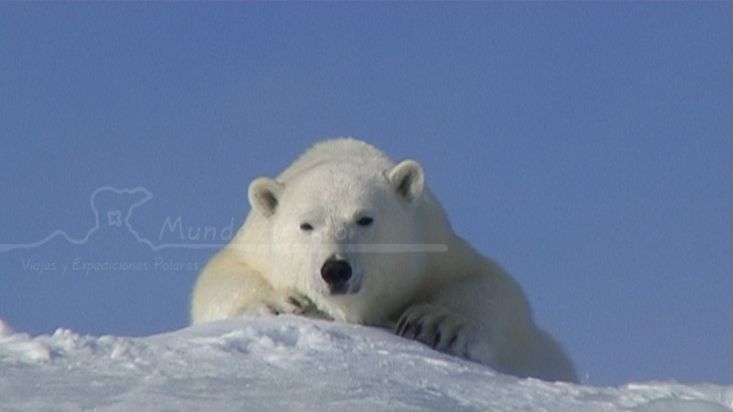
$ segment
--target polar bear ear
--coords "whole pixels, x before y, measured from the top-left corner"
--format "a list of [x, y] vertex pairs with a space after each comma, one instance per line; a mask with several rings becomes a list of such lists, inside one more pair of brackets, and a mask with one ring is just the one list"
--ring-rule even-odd
[[397, 193], [409, 202], [411, 202], [418, 198], [422, 193], [424, 188], [424, 173], [420, 164], [413, 160], [408, 159], [401, 162], [387, 172], [387, 178]]
[[252, 181], [249, 186], [248, 194], [248, 198], [252, 208], [262, 213], [264, 217], [269, 217], [273, 215], [278, 205], [280, 196], [284, 188], [284, 185], [272, 179], [264, 177], [260, 177]]

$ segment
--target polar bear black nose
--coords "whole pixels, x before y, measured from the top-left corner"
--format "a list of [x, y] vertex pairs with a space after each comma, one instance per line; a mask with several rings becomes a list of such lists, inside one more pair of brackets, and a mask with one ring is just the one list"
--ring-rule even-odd
[[344, 292], [346, 288], [346, 284], [352, 274], [352, 269], [348, 261], [330, 259], [324, 263], [321, 269], [321, 274], [323, 279], [329, 286], [332, 292]]

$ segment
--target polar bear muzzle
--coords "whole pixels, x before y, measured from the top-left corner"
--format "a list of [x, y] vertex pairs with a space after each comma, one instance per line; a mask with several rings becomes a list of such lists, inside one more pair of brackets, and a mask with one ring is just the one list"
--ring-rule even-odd
[[349, 288], [348, 285], [352, 275], [352, 268], [348, 261], [331, 258], [326, 260], [321, 269], [321, 275], [323, 279], [327, 284], [331, 293], [334, 294], [346, 294]]

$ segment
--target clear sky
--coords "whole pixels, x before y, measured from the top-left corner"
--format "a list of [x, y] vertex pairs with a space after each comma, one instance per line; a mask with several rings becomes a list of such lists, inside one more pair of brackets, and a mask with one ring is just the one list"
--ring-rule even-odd
[[444, 204], [458, 233], [510, 270], [528, 293], [538, 320], [566, 345], [583, 379], [590, 384], [618, 384], [635, 380], [731, 383], [731, 3], [524, 3], [174, 4], [128, 3], [0, 4], [0, 316], [17, 329], [38, 335], [63, 327], [90, 334], [143, 335], [185, 327], [188, 301], [196, 273], [215, 249], [158, 246], [168, 244], [216, 244], [240, 224], [249, 209], [245, 192], [251, 178], [276, 174], [312, 143], [326, 137], [348, 135], [366, 139], [397, 159], [415, 158], [425, 166], [428, 183]]

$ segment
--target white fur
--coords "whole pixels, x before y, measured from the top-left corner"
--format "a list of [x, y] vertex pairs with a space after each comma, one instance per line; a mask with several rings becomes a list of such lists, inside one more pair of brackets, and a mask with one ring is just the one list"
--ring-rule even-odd
[[[531, 376], [549, 380], [577, 380], [571, 362], [554, 339], [535, 325], [526, 298], [517, 283], [495, 263], [481, 255], [454, 233], [441, 206], [426, 186], [423, 170], [417, 162], [409, 160], [396, 164], [376, 148], [358, 140], [336, 139], [316, 144], [275, 179], [258, 178], [251, 183], [248, 196], [253, 209], [232, 241], [210, 261], [201, 274], [194, 291], [191, 314], [193, 323], [229, 318], [248, 312], [295, 313], [316, 314], [339, 321], [393, 327], [401, 335], [421, 341], [445, 352], [477, 361], [518, 376]], [[333, 294], [320, 273], [325, 260], [334, 258], [348, 261], [353, 271], [345, 293]], [[361, 226], [355, 222], [366, 216], [373, 218], [371, 225]], [[300, 229], [307, 222], [313, 230]]]

